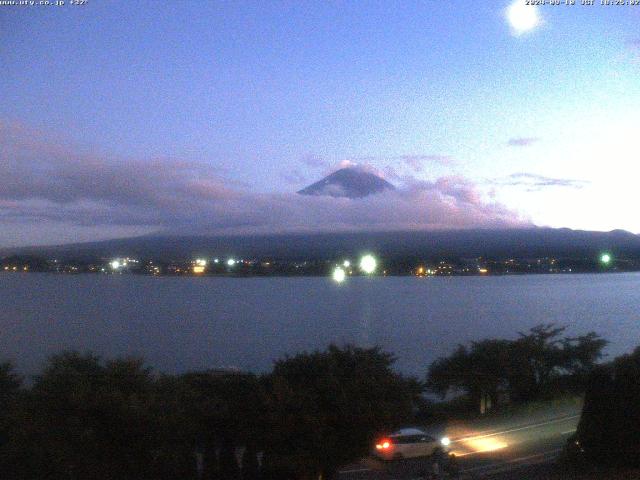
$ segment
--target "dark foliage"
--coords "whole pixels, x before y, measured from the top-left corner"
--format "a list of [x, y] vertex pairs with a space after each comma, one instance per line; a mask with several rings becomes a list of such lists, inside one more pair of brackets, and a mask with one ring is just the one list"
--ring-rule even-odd
[[588, 461], [606, 465], [640, 465], [640, 346], [632, 354], [619, 357], [611, 364], [598, 368], [589, 378], [582, 415], [577, 430], [576, 441]]
[[559, 338], [566, 328], [549, 324], [542, 324], [532, 328], [527, 334], [523, 333], [515, 340], [485, 340], [471, 343], [469, 347], [461, 345], [448, 357], [438, 359], [430, 366], [427, 377], [427, 385], [429, 389], [443, 397], [452, 390], [464, 392], [473, 403], [477, 402], [481, 395], [488, 395], [495, 402], [500, 394], [507, 394], [513, 401], [522, 402], [537, 399], [564, 389], [583, 390], [587, 375], [591, 372], [602, 355], [602, 350], [607, 342], [593, 332], [583, 336], [574, 338], [569, 337]]
[[299, 355], [277, 362], [272, 373], [267, 379], [269, 392], [270, 434], [266, 452], [274, 466], [287, 467], [301, 478], [307, 473], [316, 478], [319, 473], [325, 478], [329, 478], [337, 466], [365, 454], [376, 432], [395, 426], [410, 419], [423, 387], [415, 380], [405, 378], [390, 369], [395, 358], [377, 348], [362, 349], [349, 346], [342, 349], [332, 345], [327, 351]]
[[21, 392], [20, 389], [22, 382], [21, 378], [13, 372], [13, 366], [7, 362], [5, 363], [0, 363], [0, 468], [10, 462], [14, 456], [10, 446], [12, 438], [17, 430], [18, 426], [17, 420], [19, 400]]
[[340, 348], [332, 346], [326, 351], [300, 355], [277, 362], [272, 373], [261, 378], [246, 373], [207, 371], [175, 376], [153, 374], [139, 358], [105, 361], [94, 355], [68, 352], [53, 356], [29, 389], [21, 389], [21, 382], [8, 363], [0, 365], [0, 478], [8, 480], [46, 479], [149, 480], [191, 479], [218, 480], [296, 479], [315, 478], [321, 471], [326, 477], [340, 464], [365, 452], [374, 432], [410, 418], [421, 387], [416, 381], [403, 378], [391, 370], [392, 356], [377, 349]]
[[119, 360], [102, 364], [97, 357], [70, 352], [55, 356], [24, 398], [19, 412], [18, 427], [9, 444], [9, 450], [14, 453], [14, 460], [8, 467], [16, 478], [34, 478], [38, 476], [53, 479], [87, 478], [104, 479], [151, 478], [154, 456], [156, 418], [152, 416], [150, 406], [153, 400], [150, 372], [143, 368], [140, 360]]

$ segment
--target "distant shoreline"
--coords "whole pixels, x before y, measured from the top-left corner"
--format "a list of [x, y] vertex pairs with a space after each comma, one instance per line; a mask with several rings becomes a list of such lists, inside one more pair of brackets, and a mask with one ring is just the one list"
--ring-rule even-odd
[[[179, 274], [153, 274], [129, 272], [120, 273], [94, 272], [28, 271], [0, 271], [0, 274], [9, 275], [46, 274], [53, 275], [78, 276], [82, 275], [93, 276], [109, 276], [128, 277], [126, 276], [161, 278], [282, 278], [324, 278], [331, 279], [331, 274], [212, 274], [195, 274], [191, 273]], [[398, 274], [360, 275], [354, 275], [347, 277], [352, 279], [359, 278], [402, 278], [413, 277], [419, 279], [461, 277], [481, 277], [530, 276], [545, 275], [552, 276], [559, 275], [566, 276], [577, 275], [610, 274], [640, 273], [640, 270], [620, 270], [598, 271], [553, 272], [521, 272], [470, 274], [428, 275]]]

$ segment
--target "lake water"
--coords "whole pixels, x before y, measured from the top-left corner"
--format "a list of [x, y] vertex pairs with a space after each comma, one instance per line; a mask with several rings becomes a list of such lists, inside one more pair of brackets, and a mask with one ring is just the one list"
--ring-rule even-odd
[[330, 343], [352, 343], [364, 346], [380, 345], [397, 356], [397, 370], [422, 377], [431, 361], [452, 351], [458, 343], [490, 337], [515, 338], [519, 332], [546, 321], [569, 326], [567, 334], [578, 335], [594, 330], [611, 342], [606, 351], [612, 356], [628, 352], [640, 343], [640, 274], [616, 274], [425, 278], [403, 277], [373, 278], [352, 278], [340, 286], [327, 278], [281, 278], [159, 277], [108, 275], [0, 274], [0, 359], [12, 359], [23, 374], [37, 373], [48, 355], [64, 349], [91, 350], [103, 356], [141, 355], [156, 369], [170, 373], [217, 367], [237, 367], [257, 372], [269, 371], [274, 359], [301, 351], [326, 347]]

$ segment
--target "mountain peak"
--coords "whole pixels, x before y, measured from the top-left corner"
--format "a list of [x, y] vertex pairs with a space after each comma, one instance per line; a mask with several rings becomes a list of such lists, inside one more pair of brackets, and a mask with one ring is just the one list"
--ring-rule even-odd
[[377, 175], [359, 168], [348, 167], [337, 170], [321, 180], [299, 191], [298, 194], [309, 195], [323, 195], [335, 197], [361, 198], [388, 190], [396, 190], [393, 185]]

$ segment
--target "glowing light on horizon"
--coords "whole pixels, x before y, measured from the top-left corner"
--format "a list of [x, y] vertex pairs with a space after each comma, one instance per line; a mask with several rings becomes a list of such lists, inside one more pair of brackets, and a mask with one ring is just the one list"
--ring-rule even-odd
[[343, 263], [343, 265], [345, 268], [349, 268], [351, 264], [349, 260], [345, 260]]
[[115, 270], [119, 269], [121, 265], [119, 261], [117, 260], [113, 260], [110, 264], [111, 268]]
[[231, 258], [227, 260], [227, 265], [231, 267], [235, 265], [236, 261], [232, 258]]
[[370, 274], [374, 272], [375, 271], [377, 266], [377, 262], [375, 258], [371, 255], [366, 255], [364, 256], [363, 256], [360, 262], [360, 269], [366, 273], [366, 274]]
[[606, 265], [610, 263], [612, 259], [612, 257], [610, 254], [606, 253], [605, 253], [601, 255], [600, 260], [602, 263]]

